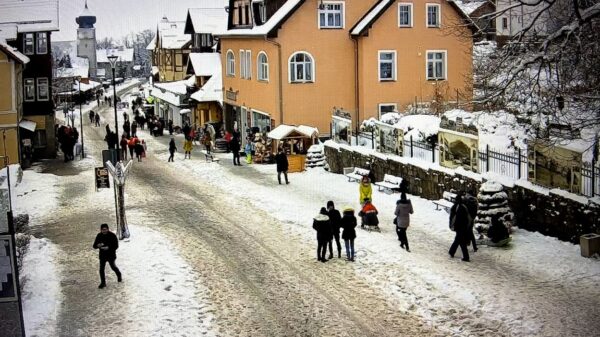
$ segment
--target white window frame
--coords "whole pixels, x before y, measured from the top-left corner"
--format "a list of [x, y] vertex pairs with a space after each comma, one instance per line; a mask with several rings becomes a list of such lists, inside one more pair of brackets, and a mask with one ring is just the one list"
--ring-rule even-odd
[[[306, 51], [295, 51], [288, 59], [288, 83], [312, 83], [316, 82], [316, 63], [315, 59], [311, 54]], [[311, 70], [310, 73], [311, 79], [309, 80], [304, 79], [300, 80], [297, 79], [293, 81], [292, 78], [292, 65], [291, 63], [293, 58], [299, 54], [306, 54], [310, 59]], [[306, 70], [304, 67], [303, 74], [306, 78]]]
[[[41, 77], [36, 79], [37, 93], [37, 100], [40, 101], [47, 101], [50, 99], [49, 84], [49, 79], [46, 77]], [[47, 96], [44, 99], [40, 94], [41, 90], [44, 85], [39, 82], [43, 82], [43, 81], [47, 82], [45, 84]]]
[[[396, 50], [379, 50], [378, 53], [378, 60], [377, 64], [378, 70], [377, 69], [379, 83], [380, 82], [396, 81], [397, 77], [397, 54]], [[382, 64], [381, 55], [384, 54], [389, 54], [390, 52], [393, 56], [391, 61], [392, 67], [392, 78], [382, 78], [381, 69], [381, 62]], [[385, 63], [388, 63], [387, 59]]]
[[[228, 76], [235, 77], [235, 54], [232, 50], [228, 50], [226, 54], [226, 63], [227, 67], [226, 75]], [[231, 55], [231, 59], [230, 57]]]
[[251, 50], [246, 50], [245, 53], [246, 53], [246, 57], [245, 62], [246, 60], [246, 79], [250, 80], [252, 77], [252, 54]]
[[[324, 9], [317, 9], [317, 21], [319, 29], [345, 29], [345, 3], [342, 1], [323, 1]], [[336, 25], [329, 26], [327, 23], [327, 14], [331, 13], [335, 14], [340, 13], [340, 26], [334, 26]], [[342, 6], [340, 10], [331, 10], [327, 9], [327, 5], [338, 5]], [[321, 16], [322, 12], [325, 16], [325, 25], [321, 25]]]
[[[441, 26], [441, 8], [440, 4], [428, 3], [426, 5], [425, 17], [426, 23], [426, 27], [429, 28], [440, 28]], [[437, 22], [435, 25], [431, 25], [429, 21], [429, 8], [437, 8], [436, 15], [437, 13], [436, 18]]]
[[247, 66], [245, 59], [246, 53], [245, 55], [245, 50], [239, 50], [240, 60], [240, 77], [241, 79], [245, 79], [246, 73], [246, 64]]
[[[36, 100], [36, 96], [35, 83], [35, 78], [26, 78], [23, 80], [24, 88], [24, 94], [23, 94], [25, 103], [26, 102], [32, 102]], [[31, 90], [30, 92], [34, 95], [30, 98], [28, 98], [28, 94], [27, 96], [28, 90], [26, 89], [30, 86]], [[31, 81], [31, 85], [26, 84], [29, 81]]]
[[[448, 78], [447, 74], [448, 68], [448, 63], [447, 50], [427, 50], [426, 53], [425, 58], [426, 56], [425, 69], [426, 72], [425, 77], [428, 80], [436, 81], [434, 80], [447, 80]], [[443, 55], [442, 65], [443, 67], [443, 78], [437, 77], [429, 77], [428, 69], [429, 67], [429, 54], [433, 54], [431, 53], [442, 53]]]
[[397, 108], [397, 103], [379, 103], [378, 106], [378, 110], [379, 120], [382, 116], [382, 107], [387, 106], [392, 106], [394, 107], [393, 111], [398, 111]]
[[[35, 40], [35, 33], [24, 33], [23, 36], [23, 53], [26, 55], [34, 55], [35, 53], [35, 49], [36, 45]], [[27, 46], [28, 46], [27, 42], [31, 40], [31, 49], [29, 52]], [[32, 37], [29, 40], [28, 36]]]
[[504, 17], [501, 17], [501, 24], [502, 30], [507, 30], [508, 28], [508, 18]]
[[[269, 80], [269, 70], [268, 57], [266, 53], [267, 52], [261, 51], [258, 53], [257, 60], [257, 79], [260, 81], [264, 81], [268, 82]], [[261, 60], [261, 56], [264, 56], [266, 62], [262, 63]]]
[[[398, 27], [402, 28], [413, 27], [413, 3], [404, 3], [400, 2], [402, 3], [398, 3]], [[401, 17], [400, 13], [401, 7], [405, 7], [403, 6], [408, 6], [409, 8], [409, 24], [402, 24], [401, 21]]]
[[[36, 41], [35, 46], [36, 50], [36, 54], [47, 54], [48, 52], [48, 36], [46, 32], [40, 32], [36, 33]], [[43, 48], [40, 48], [40, 41], [42, 41], [43, 39], [44, 45], [43, 43]]]

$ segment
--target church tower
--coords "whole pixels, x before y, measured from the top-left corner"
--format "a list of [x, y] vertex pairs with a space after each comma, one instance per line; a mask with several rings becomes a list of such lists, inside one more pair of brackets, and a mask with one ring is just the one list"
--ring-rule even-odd
[[80, 16], [76, 18], [76, 23], [79, 25], [77, 31], [77, 56], [80, 57], [87, 58], [89, 63], [89, 78], [97, 78], [96, 38], [94, 25], [96, 22], [96, 17], [88, 10], [87, 0], [86, 0], [84, 9]]

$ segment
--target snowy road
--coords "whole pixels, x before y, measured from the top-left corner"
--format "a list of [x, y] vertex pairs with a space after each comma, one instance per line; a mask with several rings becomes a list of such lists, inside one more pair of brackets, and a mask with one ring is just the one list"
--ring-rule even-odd
[[[65, 164], [58, 161], [45, 164], [45, 172], [57, 174], [58, 207], [31, 220], [36, 236], [47, 238], [57, 247], [51, 258], [57, 269], [60, 291], [55, 333], [49, 328], [27, 329], [40, 336], [296, 336], [591, 336], [599, 332], [600, 282], [600, 263], [577, 256], [578, 247], [517, 229], [512, 250], [482, 249], [467, 263], [449, 259], [446, 252], [451, 240], [444, 213], [434, 211], [430, 201], [412, 197], [416, 209], [409, 232], [412, 254], [400, 250], [390, 223], [395, 197], [375, 192], [374, 199], [381, 212], [382, 233], [358, 232], [358, 259], [354, 264], [335, 258], [325, 264], [316, 262], [314, 234], [309, 222], [312, 216], [330, 198], [339, 206], [356, 203], [357, 186], [336, 175], [317, 170], [291, 175], [291, 186], [277, 186], [273, 166], [235, 167], [224, 157], [220, 163], [205, 163], [198, 153], [193, 160], [183, 161], [178, 153], [175, 163], [166, 163], [168, 137], [153, 138], [142, 132], [149, 145], [148, 159], [134, 165], [126, 190], [127, 215], [133, 237], [120, 245], [117, 262], [125, 278], [119, 285], [108, 268], [108, 288], [98, 291], [97, 256], [90, 246], [101, 222], [114, 223], [113, 189], [95, 192], [92, 167], [99, 166], [100, 150], [104, 148], [104, 128], [91, 128], [85, 121], [86, 150], [90, 158]], [[112, 123], [112, 110], [105, 109], [102, 119]]]

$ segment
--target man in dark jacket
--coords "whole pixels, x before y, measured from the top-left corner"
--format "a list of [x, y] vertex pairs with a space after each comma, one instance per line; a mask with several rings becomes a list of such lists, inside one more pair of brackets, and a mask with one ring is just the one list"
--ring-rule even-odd
[[337, 247], [338, 254], [338, 258], [341, 258], [341, 248], [340, 237], [341, 217], [340, 213], [335, 207], [333, 201], [328, 201], [327, 204], [328, 216], [329, 216], [332, 232], [332, 238], [329, 242], [329, 259], [333, 258], [333, 251], [332, 247], [333, 247], [332, 241], [335, 239]]
[[278, 150], [278, 152], [275, 157], [277, 172], [277, 176], [279, 184], [281, 184], [281, 173], [285, 174], [284, 175], [286, 184], [289, 184], [288, 177], [287, 173], [289, 164], [288, 163], [287, 157], [283, 149], [284, 148], [280, 146]]
[[241, 147], [240, 142], [241, 136], [239, 132], [240, 131], [234, 130], [232, 134], [232, 138], [230, 142], [230, 148], [233, 154], [233, 164], [239, 166], [241, 166], [240, 159], [240, 151]]
[[469, 230], [470, 216], [467, 208], [463, 202], [462, 195], [458, 194], [456, 198], [455, 203], [452, 207], [450, 213], [450, 226], [455, 232], [455, 238], [449, 250], [449, 255], [453, 257], [459, 245], [463, 255], [462, 261], [466, 262], [470, 261], [467, 247], [467, 243], [471, 240], [471, 235], [468, 234]]
[[325, 256], [327, 248], [327, 244], [330, 239], [331, 235], [331, 230], [329, 218], [327, 214], [327, 210], [323, 207], [322, 207], [319, 214], [313, 218], [313, 228], [317, 233], [317, 239], [318, 243], [317, 256], [318, 261], [327, 262]]
[[105, 265], [107, 261], [111, 268], [116, 274], [118, 282], [122, 281], [121, 273], [115, 264], [116, 256], [116, 251], [118, 248], [118, 241], [117, 237], [114, 233], [109, 231], [108, 225], [104, 223], [100, 227], [101, 232], [97, 234], [93, 246], [94, 249], [99, 249], [99, 258], [100, 264], [99, 271], [101, 282], [98, 288], [102, 289], [102, 288], [106, 287], [105, 272]]

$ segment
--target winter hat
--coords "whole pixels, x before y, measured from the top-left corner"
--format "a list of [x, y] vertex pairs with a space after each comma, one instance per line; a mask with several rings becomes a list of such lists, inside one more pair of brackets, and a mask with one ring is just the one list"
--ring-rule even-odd
[[108, 229], [109, 228], [108, 224], [104, 223], [102, 224], [101, 224], [100, 228], [103, 229], [104, 228]]
[[330, 200], [330, 201], [327, 202], [327, 208], [332, 207], [334, 207], [334, 202]]
[[323, 206], [320, 210], [320, 214], [326, 214], [324, 215], [328, 214], [326, 208], [324, 207]]
[[354, 211], [353, 207], [347, 205], [343, 207], [343, 212], [354, 212]]

